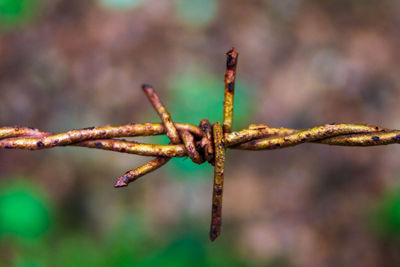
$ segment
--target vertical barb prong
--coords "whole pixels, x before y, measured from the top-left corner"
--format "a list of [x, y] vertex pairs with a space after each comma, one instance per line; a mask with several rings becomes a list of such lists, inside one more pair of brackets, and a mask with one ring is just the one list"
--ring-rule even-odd
[[236, 69], [238, 58], [238, 52], [233, 48], [227, 52], [227, 56], [225, 76], [224, 80], [225, 88], [224, 98], [223, 111], [223, 129], [224, 133], [228, 133], [232, 131], [233, 115], [234, 101], [235, 81], [236, 73]]
[[222, 216], [222, 204], [223, 188], [224, 176], [225, 154], [225, 150], [223, 130], [220, 123], [218, 122], [213, 125], [213, 132], [215, 155], [214, 180], [213, 188], [212, 203], [212, 211], [210, 231], [210, 240], [213, 241], [219, 236], [221, 232]]

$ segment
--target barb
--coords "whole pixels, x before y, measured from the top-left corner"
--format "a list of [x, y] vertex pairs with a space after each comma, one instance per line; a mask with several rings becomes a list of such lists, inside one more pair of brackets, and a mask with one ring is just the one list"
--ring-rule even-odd
[[234, 48], [227, 52], [227, 58], [225, 76], [224, 82], [225, 86], [224, 100], [223, 109], [223, 130], [226, 134], [232, 131], [233, 116], [234, 98], [236, 71], [237, 62], [238, 58], [238, 54]]
[[223, 186], [224, 178], [225, 156], [225, 147], [223, 139], [223, 130], [219, 122], [218, 122], [213, 125], [213, 131], [215, 154], [214, 182], [213, 188], [212, 209], [212, 213], [210, 229], [210, 240], [213, 241], [220, 235], [222, 222], [222, 204]]
[[177, 131], [172, 121], [170, 114], [161, 102], [158, 96], [154, 90], [150, 85], [143, 85], [143, 90], [147, 96], [149, 100], [159, 115], [166, 129], [166, 134], [173, 144], [175, 144], [180, 143], [180, 139]]
[[[223, 127], [218, 121], [212, 126], [207, 119], [202, 120], [198, 126], [185, 123], [174, 123], [170, 115], [153, 88], [149, 85], [143, 85], [143, 91], [161, 118], [162, 123], [127, 124], [120, 126], [113, 126], [93, 127], [71, 130], [63, 133], [55, 134], [28, 127], [6, 127], [0, 128], [0, 148], [13, 149], [39, 150], [60, 146], [77, 146], [145, 156], [151, 156], [156, 158], [139, 167], [129, 171], [117, 179], [114, 187], [122, 187], [150, 172], [159, 168], [165, 164], [173, 157], [188, 157], [196, 164], [207, 162], [215, 166], [210, 234], [210, 240], [215, 240], [221, 233], [223, 180], [225, 155], [226, 148], [248, 150], [265, 150], [280, 149], [307, 143], [314, 143], [339, 146], [374, 146], [400, 143], [400, 130], [393, 130], [376, 126], [353, 124], [329, 124], [301, 130], [284, 128], [276, 128], [261, 124], [251, 124], [248, 128], [232, 132], [234, 97], [234, 89], [238, 54], [233, 47], [227, 54], [227, 61], [225, 75], [225, 90], [223, 112]], [[128, 141], [120, 138], [130, 137], [159, 135], [167, 134], [171, 142], [169, 145], [146, 144]]]
[[[166, 129], [166, 134], [173, 144], [176, 144], [180, 142], [180, 139], [177, 131], [173, 123], [170, 115], [167, 110], [161, 102], [158, 96], [150, 85], [144, 84], [142, 88], [144, 92], [147, 96], [149, 100], [159, 115]], [[157, 157], [157, 158], [133, 170], [129, 171], [119, 178], [117, 180], [113, 187], [123, 187], [129, 185], [127, 184], [136, 180], [142, 176], [159, 168], [168, 162], [172, 158], [162, 157]], [[184, 132], [190, 133], [186, 129]]]

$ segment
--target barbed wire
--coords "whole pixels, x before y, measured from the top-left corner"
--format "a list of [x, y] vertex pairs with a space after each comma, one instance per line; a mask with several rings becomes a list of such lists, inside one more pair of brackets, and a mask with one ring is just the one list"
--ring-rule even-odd
[[[135, 169], [129, 171], [117, 179], [113, 187], [124, 187], [146, 174], [155, 170], [166, 164], [172, 157], [188, 157], [196, 164], [207, 162], [214, 166], [214, 179], [210, 236], [212, 242], [221, 234], [222, 214], [222, 202], [224, 175], [225, 152], [227, 148], [247, 150], [266, 150], [279, 149], [298, 145], [304, 143], [315, 143], [339, 146], [373, 146], [400, 143], [400, 130], [393, 130], [376, 126], [353, 124], [339, 124], [333, 123], [302, 130], [290, 129], [281, 127], [277, 128], [262, 124], [251, 124], [248, 128], [232, 132], [236, 70], [238, 54], [233, 47], [227, 54], [225, 77], [224, 81], [225, 89], [223, 108], [223, 121], [222, 125], [218, 122], [212, 124], [206, 119], [202, 120], [198, 126], [185, 123], [174, 123], [169, 113], [150, 84], [143, 84], [142, 89], [161, 118], [162, 123], [130, 124], [119, 126], [87, 127], [89, 128], [71, 130], [63, 133], [55, 134], [28, 127], [0, 127], [0, 148], [9, 149], [18, 149], [37, 150], [50, 148], [58, 146], [77, 146], [145, 156], [155, 156], [156, 158]], [[165, 135], [170, 139], [170, 143], [165, 145], [139, 143], [121, 138], [127, 137]]]

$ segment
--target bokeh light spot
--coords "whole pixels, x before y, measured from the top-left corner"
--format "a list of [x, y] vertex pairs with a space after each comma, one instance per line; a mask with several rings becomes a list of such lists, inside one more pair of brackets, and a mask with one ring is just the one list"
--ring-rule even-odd
[[50, 227], [50, 213], [49, 209], [36, 188], [32, 185], [24, 184], [14, 185], [4, 186], [0, 192], [0, 235], [23, 239], [33, 239], [38, 238], [45, 234]]
[[122, 9], [133, 8], [137, 7], [146, 1], [144, 0], [99, 0], [101, 4], [105, 7], [115, 9]]
[[379, 236], [386, 239], [400, 239], [400, 187], [385, 194], [381, 200], [379, 200], [372, 212], [370, 222], [372, 231]]
[[176, 6], [179, 19], [185, 24], [192, 26], [204, 26], [209, 24], [216, 16], [218, 8], [217, 1], [215, 0], [176, 0]]
[[20, 26], [24, 25], [31, 21], [31, 20], [38, 11], [39, 3], [37, 0], [0, 0], [0, 29], [11, 29]]

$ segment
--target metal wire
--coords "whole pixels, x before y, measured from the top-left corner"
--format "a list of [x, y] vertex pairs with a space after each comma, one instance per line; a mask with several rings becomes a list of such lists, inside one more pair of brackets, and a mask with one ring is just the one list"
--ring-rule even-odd
[[[63, 133], [55, 134], [28, 127], [0, 127], [0, 148], [7, 149], [16, 149], [37, 150], [50, 148], [58, 146], [77, 146], [145, 156], [152, 156], [156, 158], [137, 168], [126, 173], [117, 179], [114, 187], [122, 187], [144, 175], [159, 168], [165, 164], [173, 157], [188, 157], [196, 164], [207, 162], [215, 166], [212, 213], [210, 232], [210, 238], [213, 242], [219, 235], [221, 230], [223, 181], [225, 154], [226, 148], [248, 150], [265, 150], [280, 149], [307, 143], [314, 143], [339, 146], [374, 146], [400, 143], [400, 130], [393, 130], [376, 126], [352, 124], [328, 124], [307, 129], [300, 130], [284, 128], [275, 128], [260, 124], [251, 124], [248, 128], [232, 132], [235, 81], [238, 53], [233, 47], [227, 54], [227, 59], [225, 75], [225, 92], [223, 108], [223, 126], [218, 122], [213, 125], [206, 119], [202, 120], [198, 126], [184, 123], [174, 123], [166, 108], [161, 102], [154, 89], [149, 85], [143, 85], [143, 90], [162, 120], [162, 123], [129, 124], [120, 126], [113, 126], [93, 127], [71, 130]], [[171, 142], [169, 145], [146, 144], [120, 139], [126, 137], [160, 135], [168, 135]]]

